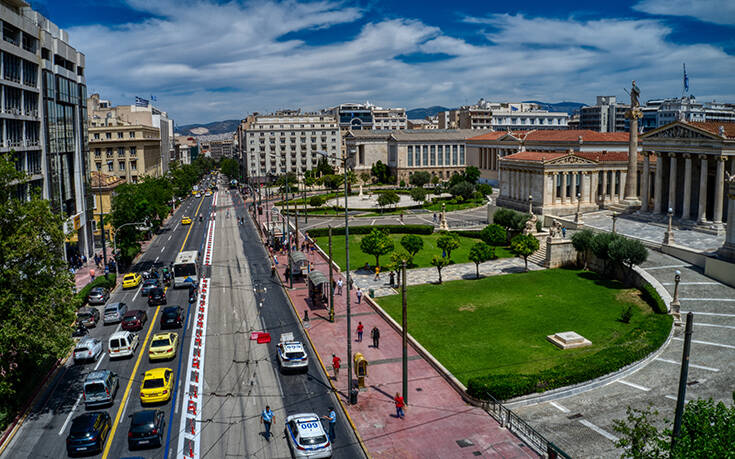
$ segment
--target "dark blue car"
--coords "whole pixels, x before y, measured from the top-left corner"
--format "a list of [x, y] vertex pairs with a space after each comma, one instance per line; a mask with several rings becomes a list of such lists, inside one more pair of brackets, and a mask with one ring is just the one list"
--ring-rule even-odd
[[87, 412], [73, 419], [68, 437], [66, 441], [67, 451], [70, 456], [82, 453], [100, 453], [111, 429], [111, 419], [109, 413], [100, 411], [98, 412]]
[[162, 444], [162, 440], [165, 423], [163, 410], [143, 410], [134, 413], [131, 417], [131, 423], [128, 435], [128, 444], [130, 449], [155, 446], [160, 447]]

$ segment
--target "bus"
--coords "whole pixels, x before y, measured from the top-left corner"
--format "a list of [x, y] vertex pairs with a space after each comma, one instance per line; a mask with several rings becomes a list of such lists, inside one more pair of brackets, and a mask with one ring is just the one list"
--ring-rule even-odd
[[191, 285], [198, 286], [198, 263], [199, 253], [195, 249], [194, 251], [183, 251], [178, 254], [173, 265], [174, 288], [184, 288]]

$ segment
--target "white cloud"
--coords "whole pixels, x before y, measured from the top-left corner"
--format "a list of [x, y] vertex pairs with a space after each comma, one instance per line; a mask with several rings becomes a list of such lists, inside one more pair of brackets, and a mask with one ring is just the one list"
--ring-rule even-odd
[[644, 0], [633, 6], [633, 9], [655, 15], [684, 16], [693, 17], [701, 21], [724, 25], [735, 25], [735, 3], [731, 0]]
[[[645, 98], [676, 96], [680, 90], [681, 63], [686, 60], [693, 92], [700, 98], [732, 99], [735, 89], [731, 76], [735, 59], [713, 45], [677, 45], [667, 41], [668, 29], [657, 21], [614, 19], [589, 21], [531, 18], [520, 15], [496, 15], [485, 18], [467, 18], [464, 22], [489, 26], [486, 43], [469, 43], [461, 37], [445, 34], [438, 26], [411, 19], [384, 19], [368, 16], [368, 12], [331, 2], [303, 3], [260, 0], [255, 3], [214, 5], [203, 1], [191, 2], [129, 0], [130, 4], [157, 17], [143, 22], [115, 27], [87, 26], [69, 29], [71, 40], [87, 57], [87, 79], [90, 91], [98, 91], [115, 103], [131, 103], [134, 95], [156, 94], [160, 104], [179, 124], [242, 117], [253, 111], [265, 112], [279, 108], [318, 109], [344, 102], [369, 100], [377, 104], [410, 108], [437, 104], [455, 106], [475, 101], [481, 97], [491, 100], [593, 101], [596, 94], [619, 94], [636, 78]], [[343, 37], [335, 37], [329, 28], [366, 18], [370, 21]], [[328, 39], [324, 45], [292, 37], [303, 31]], [[446, 55], [445, 59], [405, 62], [402, 57], [423, 55]], [[470, 35], [479, 25], [467, 25]]]

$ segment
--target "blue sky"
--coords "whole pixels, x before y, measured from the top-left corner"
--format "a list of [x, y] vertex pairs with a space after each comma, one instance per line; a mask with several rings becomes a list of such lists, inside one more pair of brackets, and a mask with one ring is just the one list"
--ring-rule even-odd
[[69, 32], [72, 44], [87, 55], [87, 80], [90, 92], [99, 92], [116, 104], [132, 103], [134, 96], [157, 96], [159, 106], [181, 124], [243, 117], [253, 111], [266, 112], [281, 108], [317, 109], [345, 102], [371, 102], [379, 105], [412, 108], [434, 105], [457, 106], [483, 99], [498, 101], [542, 100], [547, 102], [570, 101], [593, 103], [596, 95], [615, 95], [625, 99], [624, 89], [635, 78], [642, 90], [642, 99], [681, 96], [682, 62], [687, 64], [691, 92], [700, 100], [735, 101], [735, 2], [731, 0], [640, 0], [625, 2], [524, 1], [516, 8], [508, 2], [455, 1], [319, 1], [231, 0], [35, 0], [33, 6]]

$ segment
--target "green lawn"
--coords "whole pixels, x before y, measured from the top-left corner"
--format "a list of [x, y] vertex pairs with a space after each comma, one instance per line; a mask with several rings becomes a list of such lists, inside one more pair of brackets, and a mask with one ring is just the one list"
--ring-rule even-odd
[[[408, 331], [465, 385], [470, 378], [493, 375], [525, 375], [535, 375], [555, 367], [591, 375], [580, 380], [593, 379], [596, 365], [609, 364], [611, 354], [626, 361], [616, 368], [642, 357], [633, 354], [651, 352], [662, 344], [669, 332], [671, 319], [669, 315], [656, 315], [638, 296], [638, 290], [624, 289], [620, 283], [599, 280], [596, 274], [573, 270], [557, 269], [489, 277], [478, 280], [463, 280], [447, 282], [441, 285], [408, 286]], [[591, 347], [562, 351], [545, 339], [547, 335], [567, 331], [575, 331], [591, 341]], [[401, 296], [379, 297], [379, 304], [397, 321], [401, 323]], [[628, 305], [633, 305], [634, 315], [628, 325], [617, 320]], [[542, 379], [551, 388], [571, 383], [556, 374], [556, 378]]]
[[[431, 267], [430, 262], [434, 255], [442, 255], [442, 250], [435, 245], [440, 234], [436, 233], [431, 235], [418, 235], [424, 239], [423, 249], [413, 259], [414, 267]], [[366, 262], [372, 267], [375, 263], [375, 256], [364, 254], [360, 249], [360, 242], [365, 235], [350, 235], [350, 266], [351, 270], [364, 266]], [[460, 247], [452, 252], [452, 262], [457, 263], [464, 263], [471, 262], [468, 257], [471, 246], [480, 240], [460, 236]], [[344, 270], [346, 260], [345, 253], [344, 236], [333, 236], [333, 260]], [[514, 255], [506, 247], [496, 247], [496, 256], [500, 258], [514, 257]], [[328, 235], [314, 238], [319, 246], [327, 253], [328, 247]], [[390, 234], [396, 248], [402, 247], [400, 241], [404, 234]], [[390, 262], [390, 254], [379, 257], [381, 266], [387, 266]]]

